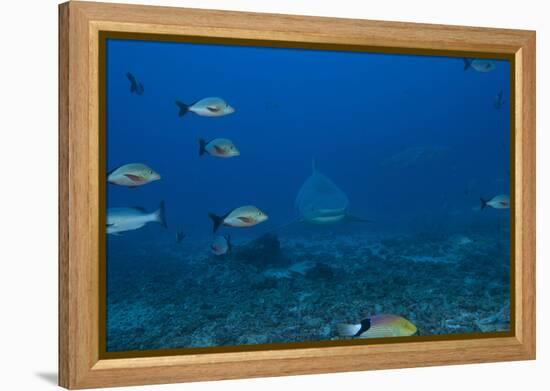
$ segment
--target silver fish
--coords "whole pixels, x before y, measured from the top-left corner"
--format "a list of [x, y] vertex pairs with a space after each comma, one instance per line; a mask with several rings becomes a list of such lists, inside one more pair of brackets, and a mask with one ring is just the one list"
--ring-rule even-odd
[[140, 207], [122, 208], [111, 208], [107, 209], [106, 227], [107, 234], [114, 234], [116, 235], [122, 232], [134, 230], [141, 228], [148, 223], [157, 223], [166, 228], [165, 209], [164, 202], [161, 202], [159, 209], [153, 212], [148, 212], [144, 209]]
[[227, 115], [232, 113], [236, 110], [222, 99], [218, 97], [208, 97], [200, 100], [192, 104], [186, 104], [180, 101], [176, 101], [176, 104], [179, 108], [179, 117], [184, 116], [187, 112], [192, 112], [200, 116], [213, 117], [217, 117]]
[[218, 216], [212, 213], [209, 213], [209, 217], [213, 222], [213, 232], [216, 232], [221, 225], [240, 228], [250, 227], [258, 224], [268, 219], [267, 215], [255, 206], [248, 205], [237, 208], [222, 216]]
[[185, 239], [186, 235], [183, 231], [178, 231], [176, 234], [176, 243], [179, 244]]
[[497, 209], [509, 209], [510, 205], [510, 200], [509, 195], [498, 195], [488, 200], [486, 200], [482, 198], [480, 198], [481, 204], [481, 209], [483, 209], [488, 206]]
[[228, 158], [238, 156], [240, 155], [240, 152], [231, 140], [222, 138], [217, 138], [207, 142], [203, 139], [199, 139], [199, 155], [202, 156], [205, 154], [208, 154], [212, 156], [223, 158]]
[[160, 175], [144, 164], [140, 163], [130, 163], [117, 168], [109, 173], [107, 180], [110, 183], [122, 186], [134, 187], [146, 184], [161, 179]]
[[216, 255], [218, 256], [223, 255], [227, 253], [230, 253], [232, 248], [230, 235], [225, 235], [227, 236], [216, 236], [212, 242], [210, 246], [211, 252]]
[[494, 61], [483, 59], [479, 59], [465, 58], [463, 59], [464, 63], [464, 70], [468, 70], [470, 68], [483, 73], [490, 72], [496, 69], [496, 65]]

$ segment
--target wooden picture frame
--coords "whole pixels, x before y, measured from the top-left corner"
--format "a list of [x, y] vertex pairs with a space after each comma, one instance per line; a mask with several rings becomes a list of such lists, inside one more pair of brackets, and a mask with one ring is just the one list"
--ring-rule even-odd
[[[73, 1], [59, 5], [59, 385], [70, 389], [304, 374], [531, 359], [535, 359], [535, 33], [530, 31], [341, 19], [97, 3]], [[262, 42], [267, 45], [310, 47], [339, 47], [362, 51], [383, 49], [388, 52], [417, 54], [460, 53], [465, 57], [504, 57], [512, 60], [512, 146], [512, 251], [513, 263], [511, 288], [512, 332], [505, 336], [489, 336], [472, 339], [449, 338], [445, 340], [416, 339], [380, 344], [347, 344], [332, 346], [263, 347], [246, 351], [214, 352], [196, 352], [192, 354], [126, 358], [103, 358], [100, 351], [101, 328], [100, 293], [102, 242], [100, 235], [104, 204], [100, 195], [105, 162], [101, 162], [100, 113], [99, 85], [100, 34], [105, 31], [132, 34], [156, 34], [167, 37], [187, 36], [198, 40], [229, 39], [235, 42]]]

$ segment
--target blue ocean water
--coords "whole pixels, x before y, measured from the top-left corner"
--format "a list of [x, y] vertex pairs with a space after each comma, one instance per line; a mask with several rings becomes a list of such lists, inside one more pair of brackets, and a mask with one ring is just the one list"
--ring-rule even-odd
[[[129, 163], [142, 162], [160, 174], [162, 179], [134, 188], [107, 184], [107, 208], [138, 206], [152, 212], [164, 200], [167, 228], [152, 222], [139, 229], [107, 236], [107, 351], [124, 351], [346, 339], [337, 332], [339, 323], [354, 323], [379, 314], [396, 314], [413, 322], [419, 335], [505, 331], [509, 329], [510, 257], [510, 210], [480, 207], [480, 198], [487, 199], [510, 192], [510, 62], [491, 59], [496, 69], [485, 73], [466, 66], [462, 58], [108, 39], [107, 44], [107, 171]], [[312, 160], [318, 172], [331, 179], [349, 198], [348, 218], [333, 224], [319, 225], [301, 222], [294, 203], [300, 187], [312, 173]], [[269, 215], [269, 220], [250, 228], [221, 227], [219, 235], [231, 234], [232, 251], [224, 256], [213, 255], [210, 248], [214, 235], [208, 213], [223, 215], [242, 205], [254, 205]], [[180, 118], [175, 100], [191, 104], [205, 97], [221, 97], [236, 109], [233, 114], [212, 118], [189, 112]], [[199, 139], [229, 138], [237, 145], [241, 156], [226, 159], [199, 155]], [[127, 71], [143, 84], [143, 95], [131, 93]], [[186, 235], [181, 243], [175, 243], [178, 230]]]

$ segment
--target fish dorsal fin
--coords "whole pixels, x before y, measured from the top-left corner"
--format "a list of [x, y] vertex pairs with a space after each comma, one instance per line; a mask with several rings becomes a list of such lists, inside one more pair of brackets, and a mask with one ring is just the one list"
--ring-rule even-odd
[[134, 209], [144, 213], [148, 213], [146, 209], [142, 207], [138, 206], [135, 206], [130, 209]]
[[119, 166], [117, 167], [116, 167], [107, 172], [107, 176], [109, 176], [119, 169], [119, 168], [123, 166]]

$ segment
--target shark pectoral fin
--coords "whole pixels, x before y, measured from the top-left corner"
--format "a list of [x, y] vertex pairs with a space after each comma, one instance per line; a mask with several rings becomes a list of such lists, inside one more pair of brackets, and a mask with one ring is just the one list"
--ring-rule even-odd
[[361, 218], [353, 215], [347, 214], [345, 218], [345, 220], [349, 222], [366, 223], [373, 223], [374, 221], [366, 219]]

